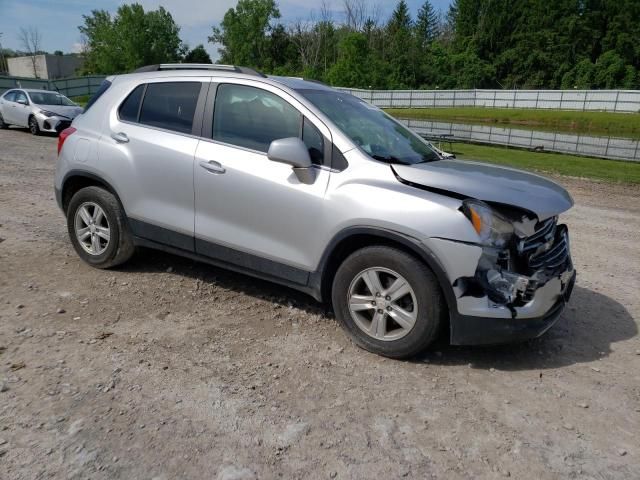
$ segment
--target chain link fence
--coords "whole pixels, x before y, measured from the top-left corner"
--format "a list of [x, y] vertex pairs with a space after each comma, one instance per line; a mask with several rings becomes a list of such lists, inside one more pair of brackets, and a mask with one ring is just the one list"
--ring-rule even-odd
[[42, 89], [56, 91], [68, 97], [75, 97], [91, 95], [96, 91], [101, 83], [106, 77], [95, 75], [93, 76], [72, 77], [53, 80], [6, 76], [0, 76], [0, 94], [9, 89], [14, 88], [21, 88]]
[[627, 112], [640, 112], [640, 91], [636, 90], [376, 90], [337, 88], [358, 97], [381, 108], [424, 108], [469, 107], [500, 108], [522, 108], [568, 110]]
[[[340, 90], [354, 95], [381, 108], [435, 108], [458, 107], [514, 108], [634, 112], [640, 112], [640, 91], [634, 90], [375, 90], [338, 88]], [[4, 76], [0, 76], [0, 94], [11, 88], [34, 88], [54, 90], [71, 97], [90, 95], [96, 91], [104, 77], [96, 75], [52, 80]]]

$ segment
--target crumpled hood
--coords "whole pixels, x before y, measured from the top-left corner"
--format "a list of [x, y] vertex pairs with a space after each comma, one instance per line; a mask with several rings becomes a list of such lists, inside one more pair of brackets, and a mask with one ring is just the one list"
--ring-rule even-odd
[[50, 105], [42, 105], [38, 104], [37, 107], [41, 110], [47, 111], [66, 117], [70, 119], [74, 119], [78, 115], [83, 112], [82, 107], [76, 106]]
[[573, 204], [573, 200], [567, 191], [557, 184], [541, 176], [510, 168], [475, 162], [456, 160], [440, 160], [416, 165], [391, 165], [399, 180], [438, 191], [481, 200], [515, 206], [535, 213], [540, 221], [568, 210]]

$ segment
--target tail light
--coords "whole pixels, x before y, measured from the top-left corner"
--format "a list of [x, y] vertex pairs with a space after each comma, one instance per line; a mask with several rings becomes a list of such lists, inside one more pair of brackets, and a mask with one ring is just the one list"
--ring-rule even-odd
[[72, 127], [68, 127], [60, 132], [58, 139], [57, 153], [59, 155], [64, 143], [69, 136], [75, 132], [76, 132], [76, 129]]

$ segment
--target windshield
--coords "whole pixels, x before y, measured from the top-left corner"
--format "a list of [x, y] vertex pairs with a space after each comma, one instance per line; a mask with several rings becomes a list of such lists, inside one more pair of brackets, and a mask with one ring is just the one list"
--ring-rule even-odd
[[33, 103], [40, 105], [50, 105], [69, 106], [73, 106], [77, 105], [63, 95], [55, 92], [29, 92], [29, 95]]
[[380, 109], [365, 102], [354, 96], [334, 91], [310, 90], [298, 90], [306, 98], [320, 110], [346, 135], [363, 150], [374, 159], [391, 163], [412, 164], [434, 161], [440, 159], [437, 153], [420, 137], [394, 120]]

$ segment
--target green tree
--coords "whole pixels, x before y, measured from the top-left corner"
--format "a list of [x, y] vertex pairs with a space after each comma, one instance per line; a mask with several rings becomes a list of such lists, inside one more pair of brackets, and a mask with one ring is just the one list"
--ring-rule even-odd
[[269, 56], [270, 50], [269, 45], [270, 39], [268, 35], [272, 30], [271, 20], [280, 18], [280, 13], [274, 0], [239, 0], [235, 8], [229, 9], [225, 14], [219, 27], [213, 27], [213, 34], [208, 38], [209, 42], [221, 44], [219, 50], [222, 63], [227, 63], [262, 68], [269, 66], [271, 62]]
[[369, 84], [369, 79], [368, 72], [370, 68], [367, 61], [367, 38], [362, 32], [350, 32], [345, 35], [339, 43], [338, 50], [339, 52], [337, 61], [329, 70], [327, 74], [327, 79], [331, 84], [338, 85], [346, 85], [358, 88], [368, 88]]
[[418, 45], [421, 49], [425, 49], [427, 47], [437, 38], [439, 31], [439, 25], [438, 16], [430, 1], [427, 0], [419, 9], [414, 26], [414, 30], [418, 41]]
[[179, 35], [179, 29], [168, 12], [161, 6], [158, 10], [145, 12], [140, 4], [135, 3], [130, 5], [123, 5], [119, 7], [114, 18], [106, 10], [94, 10], [90, 15], [83, 15], [84, 24], [78, 28], [86, 41], [85, 63], [83, 69], [84, 73], [94, 73], [109, 74], [125, 72], [150, 64], [178, 61], [184, 55], [184, 47]]
[[186, 63], [213, 63], [208, 53], [202, 44], [199, 44], [191, 50], [186, 54], [183, 60]]
[[413, 23], [409, 11], [408, 6], [405, 0], [399, 0], [386, 26], [386, 31], [388, 46], [386, 59], [389, 69], [388, 83], [391, 88], [407, 88], [416, 85], [416, 47], [412, 33]]

